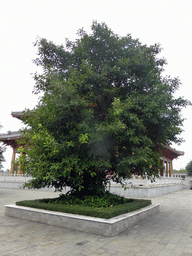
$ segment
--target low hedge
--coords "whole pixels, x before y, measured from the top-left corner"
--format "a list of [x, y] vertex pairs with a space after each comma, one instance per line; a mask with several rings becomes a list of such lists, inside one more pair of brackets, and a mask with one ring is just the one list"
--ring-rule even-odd
[[60, 212], [70, 213], [88, 216], [95, 217], [103, 218], [107, 219], [123, 214], [137, 210], [147, 206], [151, 204], [151, 200], [132, 199], [128, 199], [128, 201], [122, 204], [117, 205], [108, 207], [92, 207], [81, 205], [73, 205], [57, 203], [53, 203], [52, 199], [38, 199], [36, 200], [21, 201], [15, 203], [17, 204], [15, 205], [35, 208], [48, 210]]

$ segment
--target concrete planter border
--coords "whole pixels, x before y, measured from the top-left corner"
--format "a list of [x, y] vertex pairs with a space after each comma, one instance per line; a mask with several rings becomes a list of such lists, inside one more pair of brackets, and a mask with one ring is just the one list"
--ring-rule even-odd
[[105, 219], [92, 217], [73, 214], [56, 212], [52, 211], [38, 209], [20, 206], [18, 206], [14, 205], [6, 205], [5, 215], [11, 217], [15, 217], [21, 219], [38, 222], [55, 226], [67, 228], [74, 230], [81, 231], [104, 236], [111, 237], [117, 235], [131, 226], [142, 221], [159, 212], [159, 205], [152, 205], [148, 206], [136, 211], [129, 213], [117, 216], [110, 219]]

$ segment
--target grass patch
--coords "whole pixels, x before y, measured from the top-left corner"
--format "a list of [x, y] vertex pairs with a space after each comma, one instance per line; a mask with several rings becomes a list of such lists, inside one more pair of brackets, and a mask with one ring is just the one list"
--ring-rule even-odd
[[48, 210], [60, 212], [70, 213], [88, 216], [95, 217], [103, 218], [107, 219], [123, 214], [137, 210], [147, 206], [151, 204], [151, 200], [131, 199], [126, 199], [126, 198], [108, 193], [102, 197], [87, 197], [79, 199], [71, 195], [65, 196], [67, 195], [61, 195], [58, 198], [44, 199], [28, 200], [16, 202], [16, 205], [35, 208]]

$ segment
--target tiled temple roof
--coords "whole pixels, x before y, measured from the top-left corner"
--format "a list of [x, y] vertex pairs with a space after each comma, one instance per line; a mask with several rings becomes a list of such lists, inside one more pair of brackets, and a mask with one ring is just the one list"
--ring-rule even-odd
[[20, 131], [16, 131], [12, 132], [10, 131], [5, 134], [0, 134], [0, 141], [4, 143], [3, 144], [7, 146], [11, 146], [13, 148], [18, 148], [19, 145], [17, 144], [17, 140], [21, 138], [21, 133]]
[[17, 118], [20, 119], [21, 119], [23, 115], [23, 111], [16, 111], [11, 113], [12, 116]]
[[184, 154], [184, 152], [182, 151], [177, 151], [177, 150], [170, 147], [171, 146], [163, 145], [164, 148], [162, 152], [163, 157], [167, 158], [168, 159], [172, 160], [178, 157], [179, 156], [185, 155]]

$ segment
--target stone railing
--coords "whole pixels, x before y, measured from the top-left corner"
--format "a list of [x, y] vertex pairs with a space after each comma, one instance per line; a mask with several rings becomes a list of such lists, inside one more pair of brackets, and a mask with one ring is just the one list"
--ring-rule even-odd
[[[160, 186], [172, 184], [182, 184], [188, 186], [186, 187], [190, 186], [190, 178], [187, 177], [184, 179], [177, 177], [161, 177], [157, 179], [157, 177], [153, 182], [149, 179], [144, 179], [140, 177], [134, 177], [131, 179], [127, 179], [126, 181], [127, 187], [140, 187], [144, 186], [145, 187]], [[27, 182], [32, 179], [32, 177], [22, 174], [6, 174], [0, 173], [0, 182], [23, 182], [23, 183]], [[109, 185], [106, 187], [121, 187], [121, 185], [111, 181]]]
[[[182, 178], [176, 177], [164, 177], [156, 178], [155, 181], [151, 181], [150, 179], [145, 179], [138, 177], [133, 177], [135, 178], [125, 180], [125, 181], [127, 185], [125, 186], [131, 187], [138, 186], [142, 187], [143, 186], [147, 187], [152, 186], [159, 186], [173, 184], [183, 184], [187, 182], [188, 183], [187, 177], [184, 181]], [[110, 186], [121, 186], [121, 185], [116, 183], [112, 181], [110, 182]]]
[[31, 177], [23, 174], [8, 174], [4, 173], [3, 175], [1, 172], [0, 177], [0, 182], [4, 182], [2, 181], [7, 182], [27, 182], [31, 179], [32, 179]]

